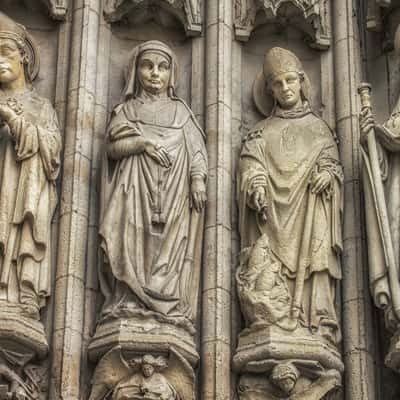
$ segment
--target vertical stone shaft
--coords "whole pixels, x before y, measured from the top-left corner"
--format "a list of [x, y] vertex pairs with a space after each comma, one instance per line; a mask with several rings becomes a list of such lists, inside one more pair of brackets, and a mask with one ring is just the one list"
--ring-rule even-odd
[[352, 0], [336, 0], [332, 2], [334, 22], [334, 42], [336, 93], [336, 118], [337, 130], [340, 142], [340, 152], [345, 174], [345, 199], [343, 232], [344, 236], [342, 304], [343, 304], [343, 334], [344, 338], [345, 388], [346, 399], [369, 400], [375, 399], [375, 387], [371, 321], [372, 311], [368, 286], [368, 273], [366, 263], [363, 257], [362, 225], [362, 197], [360, 177], [361, 161], [359, 146], [359, 139], [357, 87], [360, 79], [359, 67], [360, 61], [358, 38], [356, 27], [356, 21], [353, 15]]
[[81, 370], [85, 278], [89, 212], [91, 163], [94, 123], [97, 55], [100, 6], [100, 0], [75, 0], [71, 6], [72, 29], [71, 50], [71, 60], [68, 85], [68, 99], [65, 132], [62, 186], [60, 201], [59, 237], [55, 290], [55, 305], [52, 350], [52, 367], [49, 398], [54, 399], [79, 399], [81, 388], [80, 382]]
[[209, 161], [208, 204], [206, 214], [203, 266], [202, 323], [202, 341], [201, 355], [202, 377], [201, 392], [203, 400], [227, 400], [231, 398], [230, 377], [231, 347], [231, 315], [230, 311], [231, 297], [231, 197], [232, 191], [231, 146], [232, 62], [232, 0], [211, 0], [206, 3], [206, 130]]

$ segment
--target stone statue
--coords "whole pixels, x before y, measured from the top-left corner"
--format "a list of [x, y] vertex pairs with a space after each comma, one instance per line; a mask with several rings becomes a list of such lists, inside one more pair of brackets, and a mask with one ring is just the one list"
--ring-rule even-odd
[[[340, 339], [340, 329], [335, 309], [335, 285], [341, 278], [340, 254], [342, 249], [341, 224], [343, 174], [335, 136], [325, 122], [312, 111], [309, 102], [310, 83], [299, 59], [292, 52], [279, 48], [273, 48], [266, 54], [262, 73], [257, 77], [254, 87], [255, 103], [266, 113], [262, 105], [267, 103], [257, 96], [266, 96], [265, 87], [272, 97], [273, 103], [271, 115], [256, 125], [244, 138], [240, 158], [238, 183], [239, 203], [239, 225], [242, 252], [237, 277], [238, 293], [247, 328], [241, 334], [234, 364], [244, 371], [255, 371], [251, 363], [267, 362], [263, 371], [270, 373], [270, 380], [275, 388], [279, 386], [281, 397], [300, 390], [295, 384], [304, 371], [297, 362], [317, 362], [326, 371], [316, 373], [321, 377], [336, 370], [325, 393], [337, 385], [343, 367], [336, 347]], [[305, 355], [304, 345], [308, 340], [329, 352]], [[275, 360], [271, 365], [271, 352], [270, 343], [274, 344]], [[260, 346], [260, 338], [266, 341], [264, 346]], [[330, 364], [332, 353], [335, 362]], [[251, 345], [256, 353], [251, 355]], [[281, 375], [281, 370], [290, 372]]]
[[32, 383], [31, 374], [26, 372], [37, 367], [29, 362], [37, 357], [44, 358], [49, 350], [43, 325], [40, 321], [40, 309], [45, 305], [46, 299], [50, 294], [51, 276], [51, 221], [57, 202], [55, 182], [59, 172], [61, 143], [56, 114], [49, 101], [38, 94], [31, 84], [39, 72], [39, 54], [33, 40], [23, 26], [16, 23], [0, 11], [0, 382], [7, 382], [1, 386], [1, 391], [6, 393], [7, 398], [28, 399], [37, 398], [39, 391], [38, 382]]
[[105, 275], [101, 275], [101, 286], [106, 299], [103, 311], [105, 316], [153, 315], [158, 319], [192, 328], [197, 305], [194, 299], [198, 293], [203, 210], [206, 198], [207, 156], [203, 133], [185, 102], [176, 97], [175, 90], [177, 79], [177, 59], [171, 49], [161, 42], [149, 41], [137, 47], [133, 52], [127, 71], [123, 102], [114, 109], [107, 133], [106, 151], [109, 162], [115, 161], [112, 177], [103, 183], [106, 191], [103, 216], [100, 227], [101, 245], [107, 260]]
[[194, 387], [194, 368], [198, 360], [195, 337], [201, 258], [204, 209], [206, 199], [207, 157], [204, 135], [189, 107], [175, 93], [178, 75], [176, 55], [166, 44], [158, 41], [148, 41], [135, 48], [126, 69], [126, 84], [123, 94], [123, 102], [115, 107], [112, 113], [106, 136], [101, 219], [99, 234], [104, 260], [99, 273], [101, 290], [105, 298], [102, 313], [89, 349], [92, 359], [96, 360], [104, 356], [105, 351], [116, 345], [140, 355], [144, 350], [155, 354], [164, 354], [170, 352], [172, 348], [180, 353], [184, 369], [188, 363], [192, 376], [189, 387]]
[[[361, 149], [364, 161], [363, 176], [365, 204], [365, 215], [367, 235], [370, 286], [376, 306], [384, 310], [386, 326], [395, 333], [392, 339], [390, 347], [385, 361], [387, 365], [395, 370], [400, 371], [400, 293], [399, 258], [400, 238], [399, 234], [400, 222], [399, 216], [400, 200], [398, 189], [398, 184], [400, 177], [400, 98], [398, 101], [389, 119], [382, 124], [377, 124], [373, 118], [370, 95], [371, 89], [368, 84], [362, 84], [359, 90], [361, 97], [362, 110], [360, 116]], [[400, 51], [400, 30], [398, 27], [395, 39], [396, 50]]]
[[40, 96], [31, 85], [38, 71], [38, 53], [25, 29], [2, 13], [0, 17], [0, 174], [0, 302], [17, 306], [25, 316], [39, 320], [39, 310], [45, 303], [45, 299], [50, 293], [51, 264], [50, 259], [50, 227], [57, 200], [55, 182], [59, 172], [61, 143], [61, 139], [55, 112], [49, 101]]

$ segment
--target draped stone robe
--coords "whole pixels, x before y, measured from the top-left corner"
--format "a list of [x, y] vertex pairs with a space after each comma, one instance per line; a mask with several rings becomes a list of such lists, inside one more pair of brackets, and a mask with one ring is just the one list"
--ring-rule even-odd
[[[384, 187], [387, 212], [397, 271], [399, 271], [400, 249], [400, 101], [399, 101], [389, 119], [382, 125], [378, 125], [375, 130], [377, 141], [377, 148], [380, 164], [381, 176]], [[398, 322], [392, 313], [390, 301], [391, 296], [385, 257], [384, 242], [380, 230], [377, 214], [370, 160], [368, 152], [362, 149], [364, 162], [363, 175], [366, 221], [369, 261], [369, 275], [372, 294], [377, 306], [386, 309], [387, 324], [395, 328]]]
[[[51, 264], [50, 259], [51, 220], [57, 203], [55, 184], [59, 171], [60, 162], [61, 140], [56, 114], [49, 101], [39, 96], [33, 88], [13, 100], [19, 113], [18, 117], [0, 129], [0, 299], [13, 303], [36, 304], [44, 305], [43, 299], [50, 294]], [[0, 90], [0, 102], [7, 103], [8, 99]]]
[[[111, 176], [103, 177], [103, 214], [100, 229], [101, 245], [105, 253], [107, 262], [100, 274], [102, 290], [106, 298], [103, 315], [156, 315], [160, 319], [179, 324], [184, 319], [192, 320], [196, 314], [202, 237], [203, 214], [191, 209], [190, 181], [195, 176], [207, 179], [207, 158], [203, 134], [189, 108], [181, 100], [168, 98], [147, 102], [140, 99], [132, 99], [114, 109], [107, 135], [107, 142], [114, 144], [117, 140], [142, 136], [166, 148], [173, 163], [170, 168], [164, 168], [143, 151], [116, 161]], [[106, 159], [107, 171], [111, 168], [111, 161]]]
[[[337, 146], [332, 133], [324, 121], [313, 114], [306, 106], [299, 112], [286, 112], [277, 108], [271, 117], [261, 122], [252, 129], [244, 140], [240, 158], [239, 198], [240, 229], [242, 249], [252, 246], [263, 233], [267, 234], [270, 242], [271, 249], [282, 265], [282, 272], [286, 277], [293, 297], [295, 279], [300, 264], [306, 262], [305, 284], [302, 302], [301, 323], [316, 331], [325, 325], [332, 332], [334, 342], [340, 338], [334, 304], [335, 281], [341, 279], [340, 254], [342, 248], [341, 227], [342, 189], [343, 175], [338, 156]], [[267, 193], [267, 219], [265, 223], [252, 207], [250, 200], [255, 188], [262, 181]], [[311, 195], [310, 182], [314, 174], [325, 170], [331, 175], [331, 185], [319, 195]], [[309, 254], [302, 254], [303, 239], [309, 244]], [[306, 224], [312, 227], [310, 237], [304, 237]]]

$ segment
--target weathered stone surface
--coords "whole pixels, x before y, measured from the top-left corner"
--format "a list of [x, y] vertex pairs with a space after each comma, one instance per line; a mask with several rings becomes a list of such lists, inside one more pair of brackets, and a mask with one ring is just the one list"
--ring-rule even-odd
[[[379, 260], [372, 246], [368, 257], [366, 230], [361, 173], [357, 84], [365, 79], [372, 84], [375, 122], [389, 121], [398, 100], [400, 83], [394, 33], [400, 21], [399, 1], [390, 0], [108, 0], [1, 0], [0, 9], [25, 26], [35, 40], [42, 64], [34, 83], [38, 96], [55, 105], [64, 146], [60, 177], [55, 182], [61, 202], [50, 224], [49, 266], [49, 296], [41, 295], [40, 320], [29, 318], [34, 314], [17, 302], [17, 296], [7, 299], [4, 285], [0, 291], [0, 399], [75, 400], [116, 398], [225, 400], [229, 399], [376, 400], [398, 399], [399, 340], [396, 319], [389, 318], [385, 328], [384, 313], [372, 307], [367, 274], [368, 259], [376, 264]], [[142, 312], [149, 306], [127, 296], [110, 313], [104, 312], [103, 279], [99, 280], [98, 269], [110, 272], [99, 247], [103, 240], [98, 235], [103, 219], [105, 131], [116, 105], [126, 103], [121, 96], [125, 85], [124, 76], [132, 48], [150, 40], [160, 40], [172, 48], [180, 65], [175, 94], [189, 105], [205, 134], [208, 157], [207, 201], [204, 214], [204, 240], [196, 239], [196, 245], [204, 251], [192, 259], [196, 267], [188, 280], [196, 284], [189, 297], [193, 314], [190, 319]], [[324, 296], [325, 304], [335, 302], [336, 322], [343, 334], [343, 345], [336, 346], [332, 335], [313, 330], [292, 316], [294, 283], [282, 273], [278, 251], [268, 253], [268, 239], [240, 255], [240, 211], [237, 207], [239, 157], [242, 141], [264, 116], [268, 116], [274, 104], [268, 98], [262, 73], [257, 85], [252, 84], [263, 62], [264, 54], [274, 47], [286, 48], [297, 55], [312, 84], [308, 98], [313, 110], [338, 136], [338, 147], [344, 175], [342, 278], [334, 293]], [[19, 294], [18, 270], [13, 269], [11, 293]], [[5, 159], [0, 153], [0, 187], [3, 175], [12, 181], [11, 169], [1, 169]], [[172, 111], [153, 113], [158, 122], [173, 115]], [[128, 213], [117, 209], [110, 219], [113, 226], [119, 212], [129, 222]], [[114, 295], [116, 278], [105, 278]], [[305, 284], [302, 299], [307, 299], [311, 289]], [[138, 242], [132, 234], [128, 234], [133, 249]], [[396, 205], [389, 219], [398, 218]], [[11, 102], [18, 111], [21, 101]], [[0, 203], [6, 201], [0, 189]], [[288, 156], [285, 169], [293, 159]], [[367, 211], [374, 208], [366, 201]], [[4, 138], [0, 132], [0, 149]], [[3, 55], [0, 48], [0, 68]], [[130, 291], [120, 287], [125, 295]]]

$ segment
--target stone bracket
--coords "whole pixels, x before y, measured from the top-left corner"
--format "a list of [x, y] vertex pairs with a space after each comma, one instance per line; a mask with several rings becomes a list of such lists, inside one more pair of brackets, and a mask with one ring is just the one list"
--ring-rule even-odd
[[166, 9], [176, 16], [181, 22], [185, 29], [187, 36], [199, 36], [202, 32], [202, 0], [106, 0], [104, 7], [104, 18], [110, 23], [119, 21], [138, 8], [147, 8], [151, 11], [160, 8]]
[[52, 19], [63, 21], [66, 19], [69, 3], [70, 0], [42, 0], [43, 2], [47, 7], [50, 15]]
[[309, 44], [311, 47], [323, 50], [329, 48], [331, 39], [331, 30], [329, 18], [329, 0], [237, 0], [235, 6], [235, 33], [237, 40], [243, 41], [247, 41], [257, 25], [257, 15], [261, 11], [265, 12], [266, 22], [280, 22], [284, 23], [291, 22], [295, 23], [301, 20], [305, 32], [309, 38]]

